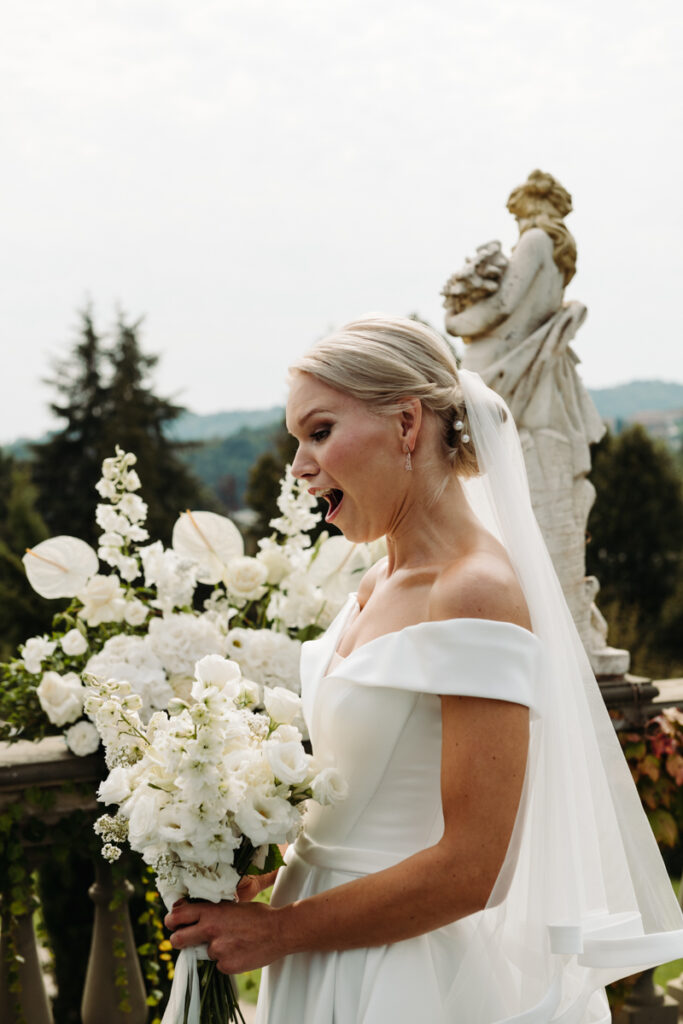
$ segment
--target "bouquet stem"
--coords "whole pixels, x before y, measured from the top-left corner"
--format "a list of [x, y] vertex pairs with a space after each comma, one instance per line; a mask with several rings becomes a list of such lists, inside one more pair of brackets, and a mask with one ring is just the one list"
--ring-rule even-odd
[[246, 1024], [241, 1012], [231, 976], [221, 973], [214, 961], [203, 961], [198, 964], [198, 970], [201, 996], [200, 1001], [200, 1016], [201, 1024]]

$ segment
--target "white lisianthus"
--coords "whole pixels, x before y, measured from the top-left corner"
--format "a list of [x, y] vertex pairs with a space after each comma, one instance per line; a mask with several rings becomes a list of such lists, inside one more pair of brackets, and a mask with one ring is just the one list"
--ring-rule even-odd
[[86, 720], [81, 720], [69, 728], [64, 735], [68, 748], [77, 756], [84, 757], [96, 752], [100, 744], [100, 736], [95, 726], [90, 722]]
[[337, 803], [345, 799], [348, 793], [348, 785], [337, 769], [331, 766], [322, 769], [315, 777], [312, 782], [312, 787], [313, 798], [323, 806]]
[[76, 628], [72, 628], [61, 637], [60, 642], [62, 649], [66, 655], [70, 657], [79, 656], [85, 653], [88, 648], [88, 642], [86, 638], [80, 630]]
[[41, 682], [36, 691], [41, 706], [52, 723], [58, 726], [62, 726], [77, 719], [82, 714], [85, 690], [78, 675], [72, 672], [62, 675], [53, 671], [44, 672]]
[[27, 550], [22, 559], [28, 580], [35, 591], [44, 598], [74, 597], [85, 586], [88, 579], [97, 573], [98, 567], [97, 555], [90, 545], [75, 537], [63, 535], [46, 540]]
[[126, 605], [124, 613], [124, 621], [129, 625], [133, 627], [141, 626], [146, 620], [149, 613], [149, 610], [143, 602], [136, 598], [126, 600]]
[[297, 785], [303, 782], [310, 774], [310, 757], [305, 753], [300, 740], [296, 740], [288, 742], [280, 742], [271, 740], [266, 742], [266, 755], [271, 768], [277, 780], [287, 785]]
[[22, 651], [22, 662], [26, 671], [32, 674], [39, 674], [42, 666], [42, 661], [51, 656], [57, 647], [57, 643], [49, 640], [43, 636], [37, 636], [31, 638], [25, 642]]
[[107, 778], [100, 783], [98, 790], [98, 799], [105, 804], [121, 804], [131, 795], [130, 772], [129, 768], [121, 766], [117, 766], [112, 769]]
[[252, 793], [235, 815], [235, 821], [239, 829], [247, 835], [253, 845], [259, 846], [263, 843], [285, 843], [300, 823], [300, 813], [286, 799], [276, 796], [268, 796], [257, 793]]
[[106, 576], [98, 574], [91, 577], [84, 588], [77, 595], [83, 604], [83, 608], [79, 611], [79, 616], [83, 618], [89, 626], [94, 627], [107, 622], [122, 622], [125, 610], [125, 596], [118, 579], [115, 575]]
[[298, 695], [287, 689], [278, 686], [273, 688], [265, 687], [263, 695], [263, 703], [270, 717], [276, 724], [289, 725], [301, 714], [301, 700]]
[[229, 593], [236, 601], [241, 602], [260, 599], [266, 591], [263, 585], [267, 581], [268, 572], [267, 567], [254, 558], [247, 555], [231, 559], [223, 576], [223, 581]]
[[192, 892], [194, 898], [216, 902], [232, 899], [240, 879], [235, 869], [230, 864], [218, 863], [212, 868], [201, 872], [197, 869], [193, 870], [186, 868], [182, 873], [183, 880], [188, 891]]
[[211, 709], [213, 700], [218, 695], [222, 703], [226, 697], [235, 698], [241, 690], [241, 672], [239, 666], [234, 662], [215, 654], [205, 656], [196, 663], [195, 670], [195, 679], [192, 685], [191, 694], [196, 701], [204, 703]]

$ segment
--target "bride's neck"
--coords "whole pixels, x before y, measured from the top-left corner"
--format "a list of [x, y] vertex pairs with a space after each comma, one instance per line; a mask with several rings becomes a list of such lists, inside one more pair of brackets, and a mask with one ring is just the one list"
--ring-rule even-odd
[[464, 553], [469, 547], [478, 523], [472, 512], [459, 479], [454, 474], [436, 501], [430, 503], [425, 498], [425, 490], [420, 487], [417, 480], [412, 500], [408, 503], [399, 520], [386, 535], [389, 575], [396, 571], [444, 564]]

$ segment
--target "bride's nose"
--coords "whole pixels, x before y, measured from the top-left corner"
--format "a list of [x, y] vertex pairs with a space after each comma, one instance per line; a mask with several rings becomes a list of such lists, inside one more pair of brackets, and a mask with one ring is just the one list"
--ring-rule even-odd
[[296, 478], [309, 480], [317, 474], [318, 470], [317, 462], [310, 456], [300, 444], [292, 463], [292, 473]]

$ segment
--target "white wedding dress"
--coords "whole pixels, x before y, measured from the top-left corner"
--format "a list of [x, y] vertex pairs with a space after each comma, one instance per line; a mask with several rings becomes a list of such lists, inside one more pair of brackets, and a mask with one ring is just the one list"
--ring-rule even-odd
[[[333, 807], [309, 806], [302, 835], [287, 852], [287, 866], [280, 871], [271, 902], [277, 906], [310, 896], [392, 865], [437, 842], [443, 831], [440, 788], [441, 714], [439, 694], [456, 694], [508, 700], [535, 708], [539, 643], [533, 634], [513, 624], [480, 619], [461, 619], [420, 623], [372, 640], [342, 659], [334, 653], [345, 629], [359, 609], [353, 594], [324, 636], [304, 645], [301, 668], [304, 712], [316, 755], [339, 768], [349, 785], [348, 799]], [[469, 1024], [467, 1013], [452, 1004], [452, 983], [476, 927], [476, 916], [392, 945], [329, 953], [301, 953], [286, 957], [263, 971], [257, 1017], [258, 1024], [410, 1024], [416, 1022]]]

